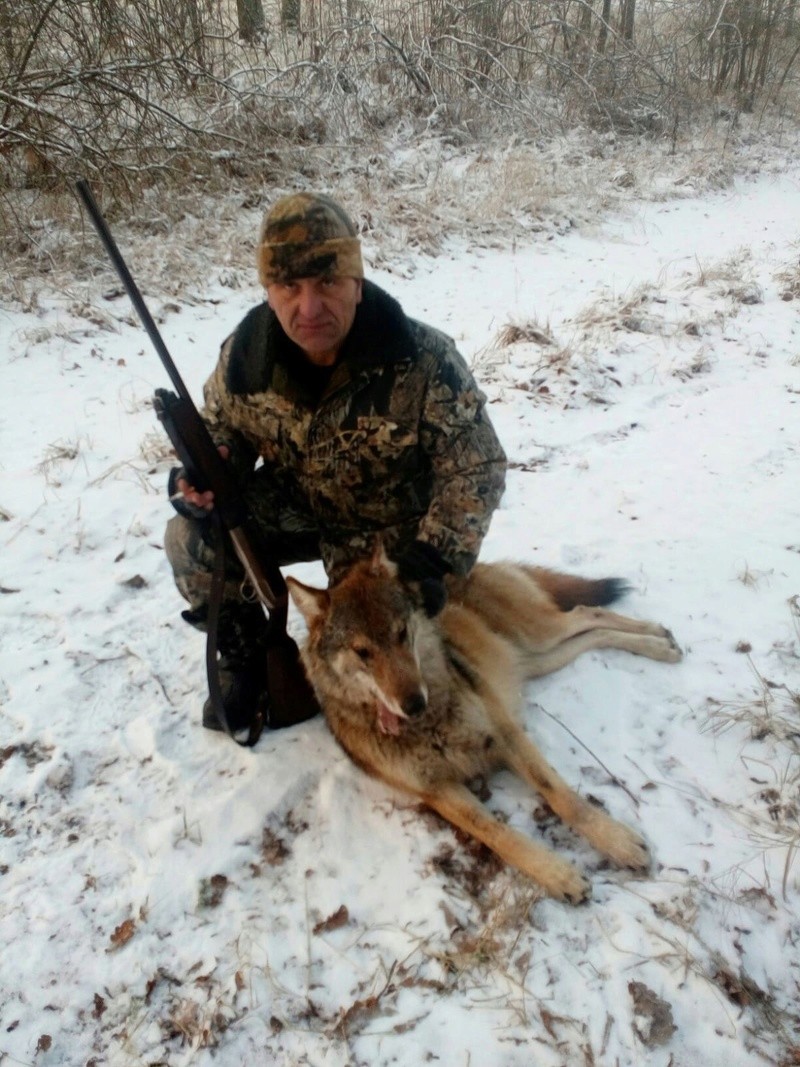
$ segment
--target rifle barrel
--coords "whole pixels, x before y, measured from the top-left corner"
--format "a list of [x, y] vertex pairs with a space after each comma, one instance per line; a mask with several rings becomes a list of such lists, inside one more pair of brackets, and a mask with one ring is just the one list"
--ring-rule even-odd
[[77, 191], [124, 287], [179, 396], [183, 399], [191, 402], [190, 395], [135, 282], [86, 181], [81, 179], [76, 182]]

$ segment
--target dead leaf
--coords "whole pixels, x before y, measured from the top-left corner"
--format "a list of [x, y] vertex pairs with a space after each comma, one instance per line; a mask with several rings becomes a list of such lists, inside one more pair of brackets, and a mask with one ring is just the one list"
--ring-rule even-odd
[[107, 1009], [106, 1003], [103, 997], [96, 992], [94, 996], [93, 1017], [96, 1019], [100, 1019]]
[[674, 1025], [671, 1006], [642, 982], [630, 982], [627, 987], [633, 1001], [635, 1017], [633, 1024], [633, 1029], [641, 1041], [649, 1047], [666, 1044], [677, 1029]]
[[202, 879], [200, 885], [198, 897], [198, 906], [201, 908], [216, 908], [221, 904], [224, 894], [229, 884], [227, 877], [222, 874], [215, 874], [209, 879]]
[[386, 994], [395, 994], [397, 988], [393, 980], [397, 964], [395, 960], [390, 969], [385, 984], [382, 989], [375, 994], [357, 1000], [341, 1013], [333, 1031], [337, 1035], [345, 1039], [360, 1032], [374, 1017], [382, 1011], [386, 1014], [392, 1014], [392, 1009], [388, 1006], [384, 1006], [383, 1001]]
[[338, 910], [327, 918], [317, 923], [313, 928], [313, 932], [316, 936], [321, 933], [338, 929], [346, 925], [349, 920], [349, 913], [346, 905], [341, 905]]
[[111, 945], [105, 952], [112, 952], [124, 946], [133, 936], [136, 930], [136, 925], [134, 920], [129, 918], [116, 927], [110, 938]]
[[290, 850], [283, 840], [269, 827], [265, 825], [262, 835], [261, 852], [263, 860], [270, 866], [278, 866], [283, 864], [285, 860], [290, 854]]
[[714, 976], [714, 980], [723, 992], [732, 1000], [734, 1004], [738, 1004], [742, 1008], [746, 1008], [750, 1001], [750, 995], [740, 981], [729, 971], [718, 971]]
[[52, 1043], [52, 1039], [50, 1035], [46, 1034], [42, 1034], [39, 1038], [37, 1043], [36, 1052], [48, 1051], [51, 1047]]
[[120, 582], [121, 585], [136, 590], [147, 587], [148, 584], [145, 578], [138, 574], [136, 574], [130, 578]]
[[17, 745], [12, 745], [0, 750], [0, 769], [4, 764], [17, 750]]

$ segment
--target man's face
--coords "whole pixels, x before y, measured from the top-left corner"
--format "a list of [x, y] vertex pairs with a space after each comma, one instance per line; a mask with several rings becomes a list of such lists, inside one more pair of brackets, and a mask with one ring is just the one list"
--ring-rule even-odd
[[330, 366], [334, 364], [340, 348], [352, 325], [362, 296], [362, 280], [353, 278], [327, 278], [323, 276], [299, 279], [284, 283], [272, 283], [267, 288], [268, 300], [284, 331], [302, 350], [309, 360], [317, 366]]

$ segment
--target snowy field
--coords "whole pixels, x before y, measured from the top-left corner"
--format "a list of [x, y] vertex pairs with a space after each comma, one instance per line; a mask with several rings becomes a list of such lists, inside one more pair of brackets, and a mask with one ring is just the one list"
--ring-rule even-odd
[[[508, 489], [485, 544], [484, 559], [514, 557], [590, 576], [623, 575], [634, 587], [620, 609], [671, 626], [686, 655], [670, 666], [616, 652], [595, 652], [530, 688], [524, 724], [567, 780], [643, 833], [654, 851], [653, 872], [640, 878], [609, 868], [509, 774], [493, 779], [489, 804], [518, 828], [547, 840], [591, 874], [594, 899], [578, 909], [543, 899], [523, 878], [348, 762], [319, 720], [262, 739], [251, 752], [199, 727], [204, 690], [202, 638], [184, 624], [162, 548], [168, 456], [149, 399], [166, 377], [122, 297], [97, 286], [88, 308], [42, 293], [35, 311], [0, 310], [0, 938], [0, 1065], [378, 1065], [465, 1067], [746, 1067], [800, 1063], [800, 601], [800, 167], [782, 174], [743, 180], [713, 194], [639, 203], [588, 228], [543, 231], [504, 250], [456, 244], [398, 274], [370, 271], [410, 312], [452, 334], [476, 370], [510, 459]], [[213, 269], [192, 305], [150, 303], [195, 397], [214, 363], [217, 345], [259, 295], [230, 289]], [[292, 572], [322, 582], [322, 568], [309, 564]]]

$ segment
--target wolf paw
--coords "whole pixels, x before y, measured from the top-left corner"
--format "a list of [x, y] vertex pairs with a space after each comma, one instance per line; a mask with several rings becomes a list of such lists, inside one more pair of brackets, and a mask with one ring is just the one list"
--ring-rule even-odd
[[635, 644], [630, 650], [657, 661], [668, 663], [677, 663], [682, 659], [683, 655], [682, 651], [669, 631], [663, 630], [663, 632], [657, 635], [652, 634], [637, 636], [634, 640]]
[[576, 905], [586, 902], [591, 897], [592, 889], [590, 881], [586, 878], [575, 868], [566, 863], [563, 868], [543, 885], [548, 894], [554, 898]]
[[679, 662], [683, 657], [683, 652], [672, 633], [669, 629], [664, 629], [664, 636], [668, 643], [669, 648], [665, 658], [665, 662]]
[[604, 838], [601, 849], [607, 856], [620, 866], [626, 867], [637, 871], [646, 870], [650, 865], [650, 855], [646, 844], [639, 834], [622, 824], [614, 824], [610, 831]]

